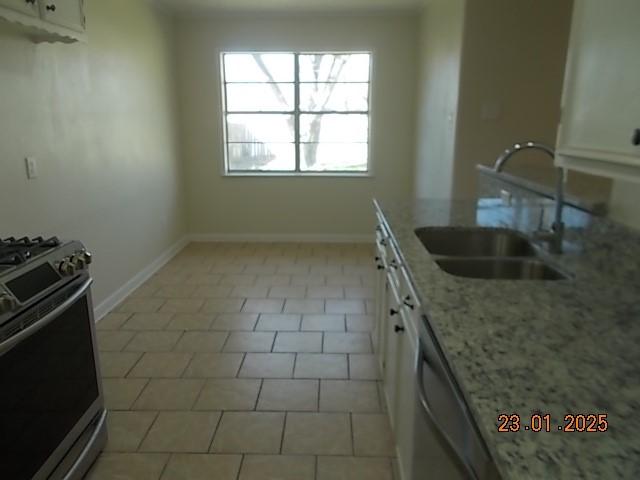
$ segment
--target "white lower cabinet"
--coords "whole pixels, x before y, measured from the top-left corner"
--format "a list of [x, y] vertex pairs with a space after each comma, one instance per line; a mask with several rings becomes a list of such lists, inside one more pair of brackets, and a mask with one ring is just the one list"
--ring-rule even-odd
[[379, 299], [380, 305], [386, 309], [379, 312], [378, 323], [382, 340], [377, 352], [378, 358], [383, 366], [382, 375], [388, 412], [395, 439], [398, 462], [401, 478], [405, 480], [412, 478], [412, 470], [416, 397], [415, 382], [415, 368], [417, 352], [417, 333], [415, 327], [417, 309], [411, 310], [405, 303], [406, 293], [396, 288], [396, 271], [393, 276], [389, 273], [384, 276], [384, 300]]
[[402, 259], [384, 222], [379, 215], [379, 224], [376, 230], [376, 277], [375, 286], [376, 302], [373, 337], [374, 349], [379, 365], [383, 383], [387, 409], [395, 440], [399, 471], [401, 480], [409, 480], [413, 477], [412, 470], [414, 446], [414, 427], [416, 415], [416, 377], [415, 370], [418, 346], [417, 322], [421, 321], [421, 309], [406, 271], [402, 263]]
[[375, 260], [384, 268], [378, 271], [376, 282], [375, 352], [381, 367], [383, 384], [389, 418], [394, 435], [400, 480], [410, 480], [428, 478], [447, 480], [478, 478], [486, 480], [500, 480], [500, 475], [479, 433], [460, 390], [454, 379], [426, 317], [421, 303], [408, 270], [391, 234], [387, 233], [386, 241], [377, 247], [382, 256]]
[[417, 350], [417, 340], [410, 326], [412, 320], [406, 310], [402, 310], [406, 331], [395, 334], [398, 338], [397, 361], [397, 375], [395, 401], [395, 422], [394, 431], [397, 448], [398, 462], [401, 478], [407, 480], [413, 478], [412, 468], [414, 448], [414, 430], [416, 410], [416, 392], [415, 369]]
[[402, 349], [402, 344], [403, 336], [395, 331], [399, 328], [404, 328], [403, 322], [400, 316], [399, 296], [394, 286], [391, 282], [387, 282], [387, 301], [388, 309], [386, 313], [383, 330], [385, 338], [383, 357], [383, 378], [388, 410], [392, 427], [395, 433], [397, 420], [397, 397], [399, 377], [399, 353]]
[[384, 350], [386, 338], [385, 325], [384, 318], [388, 309], [387, 302], [387, 285], [384, 258], [383, 247], [378, 245], [375, 262], [376, 267], [375, 280], [375, 308], [374, 325], [372, 333], [372, 338], [374, 350], [379, 364], [380, 372], [384, 372]]

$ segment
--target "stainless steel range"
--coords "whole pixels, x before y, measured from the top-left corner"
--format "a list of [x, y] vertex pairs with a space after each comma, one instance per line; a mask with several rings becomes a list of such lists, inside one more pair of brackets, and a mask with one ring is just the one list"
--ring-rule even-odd
[[47, 479], [56, 480], [73, 480], [82, 478], [106, 442], [105, 412], [99, 369], [90, 286], [92, 281], [88, 271], [91, 256], [80, 242], [72, 241], [64, 242], [54, 238], [9, 238], [0, 241], [0, 477], [13, 480]]

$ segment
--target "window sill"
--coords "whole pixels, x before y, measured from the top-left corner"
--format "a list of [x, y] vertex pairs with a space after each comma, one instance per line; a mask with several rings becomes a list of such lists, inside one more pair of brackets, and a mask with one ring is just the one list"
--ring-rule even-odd
[[303, 172], [224, 172], [220, 175], [223, 177], [261, 177], [265, 178], [282, 177], [290, 177], [317, 178], [332, 177], [355, 178], [373, 178], [372, 172], [356, 172], [352, 173], [346, 172], [319, 172], [315, 173]]

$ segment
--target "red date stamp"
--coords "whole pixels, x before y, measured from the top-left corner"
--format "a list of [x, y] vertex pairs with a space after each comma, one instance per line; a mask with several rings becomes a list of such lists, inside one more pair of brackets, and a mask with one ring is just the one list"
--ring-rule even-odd
[[563, 422], [557, 425], [554, 423], [550, 414], [534, 413], [527, 417], [515, 413], [511, 414], [501, 413], [498, 417], [497, 427], [498, 431], [506, 433], [523, 431], [542, 432], [560, 431], [565, 432], [604, 432], [608, 430], [608, 426], [607, 414], [568, 414], [564, 415]]

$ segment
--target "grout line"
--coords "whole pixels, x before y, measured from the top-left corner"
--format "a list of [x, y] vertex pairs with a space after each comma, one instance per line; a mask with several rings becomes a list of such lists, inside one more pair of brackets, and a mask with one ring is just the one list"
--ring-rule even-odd
[[173, 453], [169, 453], [158, 478], [160, 479], [164, 474], [166, 470], [174, 455]]
[[[175, 349], [185, 335], [185, 331], [183, 330], [179, 330], [175, 331], [170, 331], [170, 333], [175, 333], [179, 332], [179, 335], [168, 352], [178, 353], [180, 353], [175, 351]], [[151, 352], [154, 353], [162, 353], [160, 352]], [[146, 352], [144, 353], [148, 353], [150, 352]]]
[[[200, 388], [196, 396], [189, 409], [189, 411], [194, 411], [194, 407], [196, 406], [204, 391], [207, 384], [211, 380], [213, 380], [213, 378], [198, 378], [193, 380], [202, 380], [202, 383]], [[197, 410], [200, 411], [207, 411], [205, 410]]]
[[[221, 353], [226, 351], [224, 350], [231, 336], [232, 331], [226, 331], [226, 336], [225, 340], [222, 345], [220, 352]], [[229, 352], [232, 353], [236, 353], [234, 352]]]
[[239, 480], [244, 463], [245, 456], [246, 456], [245, 454], [241, 454], [241, 458], [236, 477], [236, 480]]
[[[129, 378], [128, 376], [137, 365], [142, 359], [146, 352], [131, 352], [134, 353], [138, 353], [138, 357], [133, 363], [130, 367], [125, 373], [123, 377], [119, 377], [121, 378]], [[126, 352], [112, 352], [115, 353], [128, 353]], [[106, 352], [101, 352], [104, 353], [108, 353]]]
[[[123, 346], [122, 346], [120, 350], [117, 350], [117, 352], [127, 352], [126, 347], [132, 342], [134, 338], [138, 335], [139, 331], [135, 331], [135, 333], [130, 337], [128, 341], [127, 340]], [[123, 332], [129, 332], [131, 331], [119, 329], [118, 331]], [[98, 351], [99, 349], [99, 344], [98, 346]]]
[[291, 379], [295, 379], [295, 375], [297, 364], [298, 358], [298, 354], [297, 352], [293, 354], [295, 355], [294, 359], [294, 364], [293, 366]]
[[150, 378], [142, 379], [146, 381], [143, 387], [138, 394], [134, 400], [129, 406], [126, 410], [127, 411], [132, 411], [134, 406], [142, 395], [144, 391], [145, 391], [151, 380]]
[[[141, 439], [138, 444], [135, 450], [135, 452], [139, 452], [139, 450], [141, 446], [151, 430], [153, 425], [154, 425], [159, 415], [159, 411], [153, 412], [154, 414], [153, 419], [150, 423]], [[132, 410], [128, 410], [129, 412]]]
[[350, 431], [351, 437], [351, 455], [355, 456], [355, 440], [353, 424], [353, 413], [349, 412]]
[[209, 443], [206, 453], [212, 453], [211, 451], [213, 447], [213, 444], [219, 428], [222, 422], [222, 419], [225, 412], [221, 411], [217, 421], [214, 429], [213, 434]]
[[264, 379], [260, 379], [260, 384], [256, 398], [254, 407], [252, 411], [257, 411], [257, 408], [259, 400], [262, 390], [264, 382]]
[[283, 426], [281, 437], [279, 452], [280, 456], [281, 455], [283, 454], [283, 450], [284, 440], [286, 430], [287, 420], [289, 412], [285, 411]]
[[242, 354], [243, 356], [238, 369], [234, 378], [242, 378], [238, 376], [242, 370], [242, 368], [246, 359], [247, 354], [246, 352], [242, 352]]
[[178, 378], [187, 378], [189, 377], [184, 377], [185, 374], [191, 365], [196, 356], [198, 352], [186, 352], [184, 353], [188, 353], [191, 355], [189, 360], [186, 365], [181, 374]]

